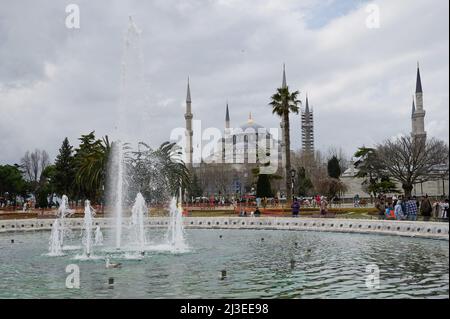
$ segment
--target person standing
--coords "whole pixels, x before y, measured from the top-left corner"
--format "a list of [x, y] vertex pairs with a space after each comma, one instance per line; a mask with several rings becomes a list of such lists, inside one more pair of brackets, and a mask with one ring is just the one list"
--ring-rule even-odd
[[326, 199], [326, 197], [322, 196], [320, 199], [320, 213], [323, 217], [324, 216], [326, 215], [328, 211], [327, 212], [328, 203]]
[[414, 198], [408, 197], [408, 199], [406, 203], [406, 211], [407, 219], [411, 221], [416, 221], [417, 219], [417, 214], [418, 210], [416, 198]]
[[300, 209], [300, 204], [297, 198], [296, 198], [292, 204], [291, 206], [292, 210], [292, 213], [293, 217], [298, 217]]
[[379, 219], [384, 219], [385, 217], [385, 206], [383, 198], [380, 194], [377, 199], [375, 205], [376, 210], [377, 208]]
[[448, 221], [449, 219], [448, 215], [449, 209], [449, 200], [448, 198], [440, 205], [441, 207], [442, 215], [442, 219]]
[[433, 210], [432, 205], [428, 197], [428, 195], [425, 195], [422, 199], [420, 205], [420, 212], [423, 217], [424, 221], [429, 221], [431, 217], [432, 211]]
[[397, 220], [402, 220], [403, 218], [402, 200], [400, 199], [399, 199], [396, 204], [394, 208], [394, 213]]

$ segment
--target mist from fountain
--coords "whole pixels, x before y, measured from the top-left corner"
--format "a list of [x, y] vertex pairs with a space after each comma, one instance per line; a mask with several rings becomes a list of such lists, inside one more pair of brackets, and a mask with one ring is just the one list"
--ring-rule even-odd
[[146, 237], [144, 221], [148, 216], [148, 209], [144, 198], [141, 193], [138, 193], [136, 197], [135, 202], [132, 208], [131, 222], [131, 226], [132, 236], [133, 243], [137, 245], [141, 251], [143, 251], [147, 242]]
[[51, 234], [49, 244], [49, 251], [48, 256], [61, 256], [63, 255], [62, 244], [62, 231], [59, 219], [55, 219], [52, 226]]
[[[126, 170], [124, 149], [124, 145], [123, 141], [127, 140], [128, 129], [137, 129], [137, 125], [128, 126], [126, 119], [131, 111], [141, 109], [139, 106], [143, 102], [141, 97], [145, 94], [143, 71], [143, 57], [141, 45], [141, 32], [130, 15], [128, 27], [124, 42], [124, 48], [121, 69], [121, 75], [120, 98], [118, 110], [118, 116], [117, 133], [120, 141], [114, 143], [114, 146], [111, 151], [110, 163], [108, 175], [110, 180], [109, 189], [109, 198], [113, 208], [112, 211], [115, 222], [114, 233], [115, 249], [120, 250], [123, 245], [124, 208], [128, 194], [127, 179], [128, 175]], [[141, 118], [143, 114], [134, 114], [140, 117]]]
[[83, 233], [82, 242], [84, 249], [84, 254], [86, 257], [90, 257], [92, 253], [93, 239], [92, 237], [93, 233], [93, 216], [96, 214], [90, 204], [90, 200], [86, 200], [85, 203], [84, 216]]
[[94, 245], [97, 246], [102, 246], [103, 244], [103, 234], [100, 228], [100, 226], [96, 226], [96, 228], [94, 238]]
[[183, 211], [181, 203], [181, 198], [179, 203], [177, 203], [177, 198], [173, 197], [170, 203], [169, 210], [170, 208], [170, 220], [168, 232], [169, 245], [171, 245], [173, 252], [180, 252], [186, 250], [188, 247], [185, 242], [184, 233], [183, 219], [182, 215]]

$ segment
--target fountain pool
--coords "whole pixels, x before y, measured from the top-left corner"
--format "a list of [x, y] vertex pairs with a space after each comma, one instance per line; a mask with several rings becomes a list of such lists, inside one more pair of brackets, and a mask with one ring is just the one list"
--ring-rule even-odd
[[[49, 231], [16, 232], [0, 234], [0, 298], [391, 298], [449, 298], [449, 241], [364, 234], [329, 233], [231, 229], [185, 229], [185, 236], [192, 249], [182, 254], [175, 254], [168, 251], [147, 251], [144, 257], [140, 258], [125, 252], [111, 256], [111, 261], [123, 263], [121, 269], [106, 269], [104, 259], [111, 253], [97, 246], [95, 252], [99, 259], [77, 260], [72, 253], [59, 257], [46, 257]], [[66, 289], [65, 284], [67, 274], [64, 269], [70, 264], [77, 264], [80, 270], [80, 289]], [[376, 264], [380, 270], [380, 288], [372, 290], [366, 287], [366, 267], [370, 264]], [[149, 242], [163, 241], [166, 235], [166, 229], [160, 228], [151, 230]], [[225, 280], [219, 280], [219, 274], [224, 269], [228, 272]], [[114, 278], [114, 286], [108, 284], [109, 278]]]

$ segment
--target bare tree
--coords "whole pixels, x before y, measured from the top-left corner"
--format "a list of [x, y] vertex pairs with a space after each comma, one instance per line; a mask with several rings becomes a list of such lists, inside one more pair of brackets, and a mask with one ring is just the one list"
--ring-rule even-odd
[[21, 160], [21, 166], [23, 170], [26, 179], [31, 182], [35, 182], [35, 183], [39, 181], [42, 173], [50, 164], [49, 156], [47, 152], [44, 150], [37, 149], [31, 153], [27, 151]]
[[377, 156], [382, 166], [390, 175], [401, 183], [406, 197], [410, 196], [414, 185], [418, 180], [425, 181], [430, 179], [433, 171], [442, 166], [448, 166], [449, 162], [449, 148], [444, 142], [436, 139], [432, 139], [425, 141], [421, 140], [417, 140], [409, 136], [403, 136], [394, 140], [387, 140], [382, 144], [377, 146]]

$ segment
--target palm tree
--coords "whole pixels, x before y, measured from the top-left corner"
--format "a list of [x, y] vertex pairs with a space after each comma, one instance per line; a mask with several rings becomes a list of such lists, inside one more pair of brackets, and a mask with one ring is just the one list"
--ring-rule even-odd
[[271, 97], [271, 102], [268, 104], [272, 106], [272, 113], [278, 115], [282, 119], [284, 130], [284, 136], [283, 136], [285, 147], [285, 176], [287, 200], [289, 203], [292, 199], [292, 193], [290, 179], [291, 170], [290, 151], [290, 132], [289, 115], [291, 112], [297, 114], [299, 113], [299, 104], [302, 102], [298, 99], [299, 91], [290, 92], [288, 86], [282, 88], [278, 88], [276, 93]]
[[81, 194], [91, 199], [91, 201], [96, 202], [100, 197], [102, 192], [106, 177], [109, 156], [112, 146], [109, 141], [108, 136], [106, 136], [101, 139], [95, 139], [94, 131], [87, 135], [82, 135], [79, 149], [76, 150], [75, 160], [76, 166], [76, 175], [75, 180]]

